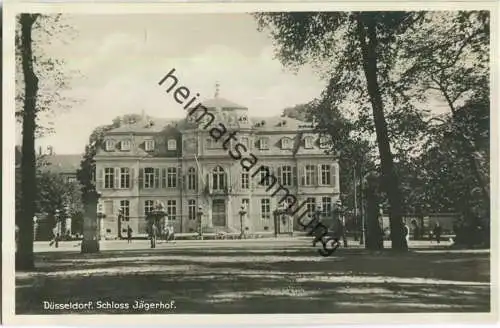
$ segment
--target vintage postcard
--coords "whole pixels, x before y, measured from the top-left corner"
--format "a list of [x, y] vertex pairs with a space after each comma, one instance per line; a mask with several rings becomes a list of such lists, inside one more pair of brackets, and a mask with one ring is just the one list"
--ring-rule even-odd
[[6, 324], [142, 324], [269, 324], [412, 323], [494, 323], [498, 318], [498, 214], [497, 137], [498, 43], [498, 2], [426, 2], [422, 4], [398, 2], [264, 3], [39, 3], [7, 1], [4, 5], [3, 72], [3, 244], [2, 317]]

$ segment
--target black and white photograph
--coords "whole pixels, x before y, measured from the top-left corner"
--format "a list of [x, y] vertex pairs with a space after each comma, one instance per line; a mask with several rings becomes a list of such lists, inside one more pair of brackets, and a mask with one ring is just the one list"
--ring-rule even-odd
[[[493, 34], [498, 6], [452, 6], [423, 11], [409, 6], [370, 8], [295, 10], [282, 5], [266, 10], [264, 5], [243, 8], [211, 4], [211, 10], [177, 10], [104, 12], [90, 11], [63, 10], [64, 6], [10, 12], [8, 4], [3, 10], [10, 25], [3, 40], [13, 51], [3, 63], [13, 73], [7, 96], [12, 105], [4, 109], [4, 177], [10, 175], [3, 185], [8, 211], [3, 212], [4, 243], [3, 257], [13, 257], [4, 269], [3, 301], [12, 303], [10, 317], [36, 315], [164, 315], [233, 314], [248, 315], [347, 314], [352, 320], [364, 314], [378, 315], [421, 314], [421, 318], [444, 314], [443, 323], [465, 313], [485, 321], [495, 319], [495, 249], [498, 239], [493, 182], [496, 135], [490, 115], [492, 84], [498, 65], [489, 63], [498, 55]], [[5, 275], [11, 275], [14, 287], [7, 287]]]

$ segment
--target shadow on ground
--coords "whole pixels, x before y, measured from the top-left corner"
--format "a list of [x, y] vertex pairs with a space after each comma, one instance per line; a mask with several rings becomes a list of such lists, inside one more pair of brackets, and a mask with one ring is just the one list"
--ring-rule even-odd
[[[99, 254], [55, 253], [37, 253], [37, 272], [16, 273], [16, 314], [103, 313], [297, 313], [426, 312], [490, 312], [489, 252], [477, 253], [419, 250], [403, 254], [389, 251], [372, 253], [362, 249], [340, 249], [332, 257], [322, 258], [306, 247], [289, 247], [286, 251], [276, 248], [240, 248], [220, 247], [216, 249], [181, 249], [164, 247], [153, 250], [104, 251]], [[97, 309], [97, 301], [129, 303], [131, 307], [135, 301], [175, 302], [175, 309], [159, 309], [142, 310]], [[43, 309], [43, 301], [60, 303], [93, 301], [93, 308], [79, 311]]]

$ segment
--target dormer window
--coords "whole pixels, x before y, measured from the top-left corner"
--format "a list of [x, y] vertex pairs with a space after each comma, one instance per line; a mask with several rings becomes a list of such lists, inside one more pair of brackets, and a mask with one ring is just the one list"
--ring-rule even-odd
[[154, 149], [154, 140], [146, 140], [145, 143], [145, 150], [148, 151], [153, 151]]
[[313, 137], [309, 137], [311, 136], [305, 138], [305, 142], [304, 146], [306, 149], [310, 149], [313, 148]]
[[248, 151], [249, 145], [249, 139], [246, 137], [241, 137], [239, 140], [240, 143], [245, 146], [245, 147]]
[[286, 137], [281, 139], [281, 148], [284, 149], [291, 149], [292, 147], [292, 140], [288, 138], [287, 139]]
[[168, 140], [167, 146], [168, 150], [176, 150], [177, 148], [177, 140], [173, 139], [169, 139], [171, 140]]
[[267, 138], [261, 138], [259, 141], [259, 149], [261, 150], [265, 150], [269, 149], [268, 140]]
[[329, 144], [329, 138], [327, 136], [323, 136], [321, 137], [320, 138], [320, 148], [324, 149], [327, 148], [328, 148]]
[[120, 149], [123, 151], [130, 151], [131, 147], [131, 141], [129, 140], [123, 140], [122, 142], [121, 140]]
[[106, 151], [112, 151], [115, 147], [115, 141], [110, 139], [109, 139], [105, 141], [105, 147]]

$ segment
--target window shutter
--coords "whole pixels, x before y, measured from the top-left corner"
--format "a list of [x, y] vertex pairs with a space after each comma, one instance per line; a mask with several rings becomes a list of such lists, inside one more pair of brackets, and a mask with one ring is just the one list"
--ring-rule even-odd
[[134, 170], [135, 169], [131, 168], [129, 170], [129, 177], [130, 185], [130, 189], [132, 189], [134, 185], [135, 176], [134, 174]]
[[167, 170], [166, 168], [162, 168], [161, 171], [161, 182], [162, 180], [161, 187], [163, 188], [167, 188]]
[[332, 164], [331, 167], [331, 184], [335, 190], [336, 188], [337, 190], [337, 166], [336, 164]]
[[185, 175], [182, 174], [182, 169], [180, 166], [176, 168], [176, 175], [178, 187], [182, 190], [184, 189], [184, 185]]
[[319, 164], [317, 166], [317, 176], [316, 181], [317, 179], [316, 185], [323, 185], [322, 176], [322, 172], [321, 168], [322, 166], [323, 165]]
[[297, 167], [293, 167], [292, 180], [292, 185], [294, 186], [298, 186], [298, 176]]
[[116, 168], [115, 166], [114, 171], [114, 189], [116, 189], [120, 188], [120, 168]]
[[306, 167], [305, 165], [302, 169], [301, 180], [301, 185], [304, 186], [305, 186], [306, 182]]
[[105, 186], [104, 181], [104, 168], [100, 168], [102, 169], [96, 169], [97, 173], [96, 186], [99, 186], [100, 189], [104, 189]]
[[280, 165], [277, 169], [277, 179], [279, 184], [281, 185], [282, 183], [282, 168]]
[[139, 171], [138, 182], [139, 186], [138, 184], [139, 189], [145, 188], [144, 187], [144, 168], [140, 168]]
[[160, 170], [159, 168], [155, 168], [154, 171], [154, 188], [159, 188], [160, 186]]

